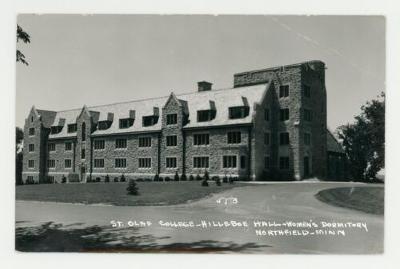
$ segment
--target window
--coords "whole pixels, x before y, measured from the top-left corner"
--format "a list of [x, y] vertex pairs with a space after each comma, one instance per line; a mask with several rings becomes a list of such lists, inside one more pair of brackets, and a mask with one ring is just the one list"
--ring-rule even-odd
[[269, 145], [270, 143], [270, 133], [264, 133], [264, 145]]
[[312, 111], [308, 109], [304, 109], [304, 120], [307, 121], [312, 121]]
[[289, 120], [289, 109], [285, 108], [287, 109], [280, 109], [280, 121], [284, 121]]
[[289, 85], [281, 85], [279, 88], [279, 97], [281, 98], [288, 97], [289, 95]]
[[48, 146], [48, 151], [55, 151], [56, 150], [55, 143], [49, 143]]
[[305, 97], [310, 98], [311, 96], [311, 87], [307, 85], [303, 85], [304, 98]]
[[145, 127], [155, 125], [158, 121], [158, 116], [151, 115], [153, 116], [144, 116], [142, 119], [142, 125]]
[[247, 106], [241, 106], [239, 107], [229, 107], [229, 119], [235, 119], [244, 118], [248, 116], [249, 114], [249, 107]]
[[28, 160], [28, 168], [34, 168], [35, 167], [34, 162], [34, 160]]
[[289, 143], [289, 133], [287, 132], [282, 132], [284, 133], [280, 133], [280, 145], [288, 145]]
[[311, 134], [309, 133], [304, 133], [304, 144], [306, 145], [310, 145], [311, 143]]
[[134, 119], [130, 118], [125, 118], [127, 119], [120, 119], [119, 122], [119, 128], [121, 129], [125, 129], [131, 127], [133, 125]]
[[289, 157], [280, 157], [279, 161], [279, 165], [280, 169], [289, 169]]
[[34, 120], [34, 117], [32, 115], [31, 117], [31, 122], [35, 121]]
[[28, 148], [29, 152], [34, 152], [34, 144], [29, 144]]
[[60, 133], [63, 127], [64, 126], [51, 126], [50, 131], [51, 134], [55, 134]]
[[94, 149], [97, 150], [105, 149], [105, 140], [94, 140]]
[[270, 157], [269, 156], [265, 156], [264, 159], [264, 168], [266, 169], [270, 169]]
[[233, 155], [229, 155], [227, 156], [223, 156], [223, 168], [236, 168], [237, 166], [237, 156]]
[[94, 159], [94, 167], [97, 168], [104, 168], [104, 159]]
[[193, 157], [193, 168], [209, 168], [209, 157]]
[[85, 159], [85, 149], [81, 149], [81, 159]]
[[[126, 159], [124, 158], [116, 158], [115, 161], [115, 167], [118, 168], [126, 168]], [[104, 167], [104, 163], [103, 161], [103, 165]]]
[[151, 158], [140, 158], [138, 159], [139, 163], [139, 168], [151, 168]]
[[193, 137], [193, 144], [196, 145], [209, 145], [209, 134], [194, 134]]
[[82, 141], [85, 141], [86, 139], [86, 124], [84, 123], [82, 123], [81, 130], [81, 137]]
[[166, 160], [166, 168], [176, 168], [177, 166], [177, 158], [175, 157], [167, 157]]
[[237, 144], [241, 143], [241, 132], [228, 132], [227, 136], [228, 140], [228, 144]]
[[167, 136], [166, 139], [166, 143], [167, 141], [166, 145], [169, 146], [177, 146], [177, 136]]
[[48, 168], [55, 168], [55, 160], [53, 159], [49, 159], [47, 163], [48, 163]]
[[151, 141], [152, 141], [151, 137], [139, 137], [139, 147], [151, 147], [152, 143]]
[[35, 135], [35, 128], [29, 128], [29, 135], [31, 136]]
[[215, 118], [216, 112], [215, 110], [199, 110], [201, 111], [197, 111], [197, 121], [200, 122], [210, 121]]
[[240, 159], [240, 167], [241, 169], [245, 169], [246, 167], [246, 156], [241, 156]]
[[126, 148], [127, 148], [127, 139], [116, 139], [115, 144], [115, 148], [119, 149]]
[[65, 164], [65, 168], [71, 168], [72, 167], [72, 163], [71, 159], [65, 159], [64, 166]]
[[72, 149], [72, 143], [70, 142], [65, 142], [65, 151], [71, 151]]
[[270, 119], [270, 111], [267, 107], [264, 111], [264, 119], [265, 121], [269, 121]]
[[33, 182], [34, 178], [33, 180], [33, 176], [27, 176], [27, 181], [25, 182]]
[[67, 132], [69, 133], [73, 133], [77, 132], [77, 124], [68, 124], [67, 128]]
[[177, 124], [177, 114], [167, 114], [167, 125], [170, 125]]
[[100, 130], [104, 130], [108, 129], [111, 125], [112, 122], [110, 121], [100, 121], [98, 124], [98, 129]]

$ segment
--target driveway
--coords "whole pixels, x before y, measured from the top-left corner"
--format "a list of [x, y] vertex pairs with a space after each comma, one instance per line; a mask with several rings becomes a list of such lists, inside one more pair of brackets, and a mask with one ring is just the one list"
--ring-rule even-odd
[[[304, 183], [255, 184], [232, 189], [195, 202], [172, 206], [144, 206], [132, 207], [96, 205], [67, 204], [47, 202], [16, 201], [16, 227], [33, 227], [50, 221], [57, 224], [70, 225], [68, 229], [96, 226], [104, 227], [119, 234], [115, 240], [106, 244], [124, 244], [124, 239], [131, 235], [141, 238], [134, 243], [149, 248], [165, 246], [174, 250], [198, 248], [199, 252], [203, 248], [224, 252], [263, 253], [272, 253], [355, 254], [383, 253], [384, 216], [369, 214], [349, 209], [332, 206], [315, 199], [314, 195], [324, 189], [355, 186], [368, 188], [368, 185], [353, 183]], [[338, 231], [334, 228], [324, 229], [324, 233], [311, 235], [312, 229], [297, 228], [289, 229], [291, 234], [279, 235], [268, 234], [268, 230], [279, 230], [285, 228], [255, 227], [254, 221], [274, 222], [278, 224], [291, 222], [300, 223], [341, 223], [347, 225], [364, 223], [368, 227], [344, 227], [345, 234], [330, 234], [329, 231]], [[121, 222], [121, 227], [111, 227], [112, 220]], [[225, 225], [223, 221], [228, 222], [229, 227], [214, 227], [220, 225]], [[248, 223], [247, 227], [240, 227], [238, 223]], [[165, 227], [166, 223], [181, 227]], [[187, 227], [192, 220], [194, 227]], [[219, 198], [237, 198], [227, 200]], [[303, 234], [306, 229], [309, 234]], [[204, 224], [212, 227], [200, 226]], [[237, 225], [232, 227], [232, 223]]]

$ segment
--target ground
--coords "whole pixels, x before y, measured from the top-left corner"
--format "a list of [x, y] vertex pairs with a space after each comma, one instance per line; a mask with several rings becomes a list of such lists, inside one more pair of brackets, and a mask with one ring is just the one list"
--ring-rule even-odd
[[[323, 190], [342, 188], [352, 189], [371, 188], [371, 185], [357, 183], [291, 182], [289, 183], [275, 183], [243, 185], [236, 183], [235, 187], [198, 200], [177, 205], [155, 206], [114, 206], [25, 201], [16, 201], [16, 249], [23, 251], [112, 251], [145, 252], [214, 252], [269, 253], [358, 254], [383, 253], [383, 215], [366, 213], [358, 210], [335, 206], [318, 200], [315, 196]], [[365, 222], [368, 226], [367, 230], [352, 228], [346, 231], [346, 236], [310, 236], [278, 237], [257, 235], [252, 227], [241, 227], [198, 229], [164, 227], [158, 224], [160, 220], [164, 222], [173, 221], [177, 222], [226, 221], [247, 222], [251, 223], [255, 220], [265, 220], [279, 222], [289, 221], [300, 222], [308, 221], [319, 222]], [[154, 225], [139, 227], [129, 227], [129, 221], [149, 221]], [[237, 203], [217, 203], [223, 198], [237, 198]], [[124, 226], [112, 228], [111, 221], [120, 221]], [[383, 185], [372, 185], [373, 188], [383, 188]]]

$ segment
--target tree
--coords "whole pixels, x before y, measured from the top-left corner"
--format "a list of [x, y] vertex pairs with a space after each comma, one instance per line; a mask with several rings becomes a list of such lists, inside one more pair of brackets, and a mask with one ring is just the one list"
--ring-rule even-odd
[[23, 183], [22, 180], [23, 161], [22, 144], [24, 134], [22, 129], [18, 127], [16, 127], [16, 172], [15, 176], [16, 182], [17, 185], [21, 185]]
[[137, 195], [139, 194], [138, 189], [136, 182], [132, 179], [130, 179], [129, 182], [128, 186], [126, 190], [127, 190], [129, 195]]
[[[24, 31], [18, 24], [17, 27], [17, 33], [16, 38], [17, 36], [17, 41], [18, 43], [21, 39], [24, 43], [30, 43], [30, 38], [29, 34]], [[16, 54], [16, 61], [19, 62], [20, 62], [26, 65], [29, 65], [27, 61], [25, 60], [25, 56], [21, 51], [17, 49]]]
[[342, 143], [349, 162], [349, 171], [353, 179], [368, 182], [375, 180], [377, 172], [383, 168], [384, 168], [384, 163], [385, 131], [385, 94], [382, 92], [380, 96], [378, 96], [376, 100], [372, 100], [361, 107], [361, 114], [355, 117], [354, 123], [341, 126], [337, 129], [337, 133]]

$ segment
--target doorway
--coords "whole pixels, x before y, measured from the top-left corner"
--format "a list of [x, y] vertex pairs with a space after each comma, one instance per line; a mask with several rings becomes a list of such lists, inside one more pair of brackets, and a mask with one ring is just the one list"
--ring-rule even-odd
[[307, 156], [305, 157], [304, 158], [304, 178], [306, 178], [310, 176], [310, 170], [309, 157]]
[[81, 167], [81, 171], [80, 175], [81, 177], [80, 176], [80, 181], [84, 181], [86, 176], [86, 170], [84, 166]]

